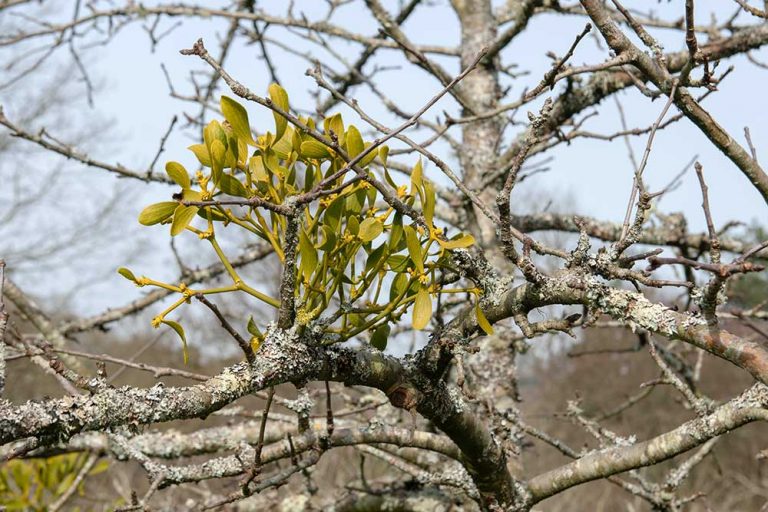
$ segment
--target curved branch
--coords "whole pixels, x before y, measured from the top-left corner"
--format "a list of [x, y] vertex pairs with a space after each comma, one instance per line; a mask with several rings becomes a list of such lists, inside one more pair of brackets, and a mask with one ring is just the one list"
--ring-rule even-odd
[[348, 385], [365, 385], [386, 391], [394, 406], [418, 411], [449, 436], [462, 452], [462, 460], [483, 496], [504, 503], [513, 503], [516, 490], [507, 468], [505, 454], [481, 420], [475, 417], [443, 383], [434, 384], [414, 368], [403, 367], [397, 359], [378, 352], [309, 346], [290, 332], [271, 327], [253, 365], [241, 363], [226, 368], [218, 375], [198, 385], [187, 387], [168, 387], [158, 384], [149, 389], [123, 388], [105, 388], [93, 394], [19, 405], [0, 404], [0, 445], [24, 438], [46, 436], [63, 442], [78, 432], [98, 430], [129, 424], [145, 424], [204, 417], [244, 396], [281, 383], [314, 380], [329, 380], [343, 382]]
[[719, 407], [711, 414], [685, 423], [673, 430], [646, 441], [629, 446], [618, 446], [595, 452], [558, 468], [534, 477], [527, 485], [535, 503], [571, 487], [596, 479], [603, 478], [636, 468], [652, 465], [668, 459], [701, 445], [709, 440], [752, 421], [768, 420], [768, 388], [764, 385], [755, 385], [738, 397]]

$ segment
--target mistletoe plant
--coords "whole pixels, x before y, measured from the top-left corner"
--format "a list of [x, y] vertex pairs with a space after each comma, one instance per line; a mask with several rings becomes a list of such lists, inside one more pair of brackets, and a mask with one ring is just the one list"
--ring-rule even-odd
[[[186, 340], [182, 326], [166, 317], [193, 297], [242, 292], [280, 310], [282, 300], [271, 296], [244, 282], [217, 241], [218, 230], [234, 225], [269, 244], [283, 266], [293, 269], [288, 275], [295, 308], [294, 323], [301, 331], [310, 326], [321, 344], [339, 343], [369, 332], [372, 346], [384, 350], [392, 327], [410, 310], [413, 329], [423, 330], [431, 320], [433, 298], [443, 294], [470, 293], [479, 296], [479, 287], [448, 287], [459, 279], [451, 264], [450, 251], [467, 248], [475, 242], [470, 234], [459, 234], [449, 239], [434, 223], [435, 185], [424, 177], [420, 159], [410, 172], [410, 185], [398, 185], [387, 170], [388, 147], [378, 141], [365, 142], [357, 126], [345, 126], [339, 112], [317, 123], [311, 118], [289, 116], [288, 95], [280, 85], [270, 85], [268, 105], [274, 106], [275, 131], [253, 138], [245, 107], [223, 95], [220, 104], [225, 120], [210, 122], [203, 130], [203, 143], [190, 146], [201, 167], [192, 177], [179, 162], [167, 162], [166, 173], [181, 189], [172, 200], [149, 205], [138, 216], [143, 225], [170, 224], [171, 237], [189, 232], [210, 243], [232, 281], [228, 286], [194, 289], [182, 282], [175, 284], [137, 276], [124, 267], [118, 271], [139, 286], [156, 286], [179, 294], [179, 298], [152, 320], [154, 328], [164, 323], [174, 329], [182, 340], [187, 361]], [[264, 335], [251, 317], [246, 325], [255, 351]], [[492, 329], [480, 309], [475, 307], [480, 325], [489, 333]], [[416, 221], [402, 214], [411, 210]], [[413, 209], [417, 202], [421, 213]]]

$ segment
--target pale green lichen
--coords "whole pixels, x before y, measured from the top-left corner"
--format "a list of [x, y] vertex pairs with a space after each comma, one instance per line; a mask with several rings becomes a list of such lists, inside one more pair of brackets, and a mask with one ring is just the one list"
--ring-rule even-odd
[[456, 387], [451, 387], [447, 389], [448, 395], [452, 405], [453, 405], [453, 412], [456, 414], [461, 414], [465, 408], [465, 404], [460, 391]]

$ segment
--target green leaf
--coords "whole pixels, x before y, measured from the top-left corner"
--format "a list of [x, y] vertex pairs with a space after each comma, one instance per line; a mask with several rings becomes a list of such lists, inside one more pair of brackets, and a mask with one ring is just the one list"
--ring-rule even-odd
[[323, 234], [323, 242], [315, 247], [326, 252], [329, 252], [333, 250], [336, 244], [336, 236], [334, 231], [330, 227], [326, 225], [322, 225], [320, 228]]
[[397, 252], [398, 250], [397, 248], [403, 235], [403, 230], [402, 215], [398, 211], [394, 216], [390, 229], [389, 243], [390, 251]]
[[341, 197], [336, 199], [326, 208], [323, 219], [323, 223], [332, 229], [333, 231], [337, 231], [340, 224], [342, 214], [345, 202], [345, 198]]
[[383, 225], [380, 220], [372, 217], [367, 218], [361, 223], [358, 235], [363, 242], [370, 242], [383, 233]]
[[[275, 106], [279, 108], [284, 112], [288, 112], [289, 108], [289, 100], [286, 92], [278, 83], [274, 83], [269, 86], [268, 90], [270, 98]], [[276, 112], [273, 112], [276, 128], [276, 140], [280, 140], [285, 132], [287, 125], [287, 119]]]
[[198, 210], [197, 215], [202, 218], [208, 220], [209, 214], [210, 214], [211, 221], [218, 222], [222, 222], [227, 220], [227, 217], [219, 211], [211, 207], [205, 207]]
[[349, 322], [355, 327], [360, 327], [365, 323], [365, 319], [366, 313], [351, 313], [346, 315]]
[[372, 269], [376, 268], [379, 263], [381, 259], [385, 254], [386, 244], [382, 244], [370, 253], [366, 261], [365, 270], [366, 272], [370, 272]]
[[357, 218], [357, 217], [353, 215], [348, 218], [347, 223], [347, 227], [350, 233], [355, 236], [359, 235], [360, 231], [360, 223]]
[[370, 344], [375, 348], [381, 351], [386, 350], [388, 338], [391, 331], [391, 327], [388, 323], [384, 323], [376, 328], [372, 335], [370, 339]]
[[204, 144], [196, 144], [188, 147], [188, 149], [192, 151], [202, 166], [206, 167], [211, 167], [211, 158], [207, 146]]
[[256, 145], [251, 133], [247, 112], [245, 108], [233, 99], [223, 95], [220, 100], [220, 104], [223, 115], [229, 123], [236, 137], [245, 141], [251, 145]]
[[249, 318], [247, 326], [247, 331], [253, 336], [260, 337], [258, 338], [263, 338], [263, 334], [255, 323], [253, 319], [252, 314]]
[[306, 158], [321, 159], [329, 158], [331, 154], [328, 147], [314, 139], [303, 142], [300, 147], [300, 152], [302, 156]]
[[347, 131], [346, 138], [346, 144], [348, 153], [350, 158], [354, 158], [358, 156], [365, 149], [364, 142], [360, 133], [358, 129], [354, 125], [350, 125]]
[[400, 273], [395, 276], [392, 282], [390, 289], [390, 302], [394, 301], [401, 295], [405, 292], [408, 286], [408, 278], [405, 273]]
[[190, 178], [186, 170], [179, 162], [170, 161], [166, 163], [165, 169], [169, 177], [183, 189], [187, 189], [191, 187]]
[[202, 200], [202, 194], [198, 191], [190, 189], [185, 189], [182, 194], [182, 201], [198, 202]]
[[394, 181], [387, 169], [386, 170], [386, 166], [384, 169], [384, 175], [385, 179], [390, 186], [394, 189], [396, 190], [398, 188], [398, 184]]
[[[360, 167], [367, 167], [375, 158], [377, 154], [376, 150], [372, 150], [363, 157], [359, 163]], [[366, 142], [364, 145], [364, 149], [368, 149], [373, 144], [370, 142]]]
[[77, 472], [70, 472], [70, 473], [62, 475], [62, 478], [56, 483], [58, 484], [54, 490], [54, 494], [58, 496], [62, 494], [67, 491], [74, 481], [77, 476]]
[[280, 162], [278, 157], [276, 153], [270, 147], [264, 151], [263, 156], [263, 161], [266, 169], [276, 176], [283, 178], [284, 176], [283, 167], [280, 166]]
[[226, 153], [226, 148], [222, 142], [217, 139], [212, 142], [210, 149], [212, 160], [213, 182], [218, 186], [225, 163]]
[[187, 342], [184, 331], [183, 327], [179, 323], [169, 320], [162, 320], [162, 323], [171, 327], [178, 335], [181, 339], [182, 343], [184, 364], [188, 364], [188, 357]]
[[215, 169], [217, 166], [220, 171], [225, 165], [226, 149], [225, 145], [219, 140], [214, 140], [211, 145], [211, 150], [212, 162]]
[[416, 230], [410, 225], [403, 226], [408, 250], [410, 256], [416, 266], [416, 270], [421, 274], [425, 273], [422, 258], [421, 245]]
[[317, 167], [311, 164], [306, 164], [304, 190], [308, 191], [312, 190], [315, 184], [316, 180], [319, 181]]
[[475, 312], [477, 320], [478, 326], [488, 335], [493, 335], [494, 333], [493, 328], [485, 316], [480, 306], [478, 301], [475, 305]]
[[176, 208], [173, 217], [173, 221], [171, 227], [171, 236], [175, 236], [184, 231], [196, 214], [199, 209], [197, 206], [186, 206], [179, 204]]
[[218, 140], [225, 146], [225, 150], [228, 142], [226, 132], [217, 120], [212, 120], [206, 127], [203, 132], [204, 142], [207, 148], [210, 148], [214, 141]]
[[293, 131], [289, 126], [285, 132], [282, 138], [275, 142], [272, 146], [272, 148], [278, 156], [282, 159], [287, 160], [289, 157], [293, 149]]
[[469, 234], [463, 234], [459, 237], [451, 240], [446, 241], [438, 240], [438, 242], [443, 248], [448, 249], [453, 249], [464, 248], [472, 246], [476, 242], [473, 236]]
[[249, 171], [250, 171], [252, 180], [258, 183], [262, 183], [266, 184], [270, 181], [270, 177], [266, 168], [263, 159], [259, 154], [250, 158], [249, 163]]
[[422, 194], [423, 172], [423, 168], [421, 159], [420, 158], [412, 170], [411, 175], [411, 195], [416, 195], [417, 192], [420, 197]]
[[335, 135], [340, 145], [344, 145], [346, 141], [345, 140], [345, 134], [344, 125], [341, 113], [337, 113], [332, 116], [324, 120], [324, 126], [325, 132], [330, 138], [331, 131]]
[[117, 271], [120, 275], [129, 280], [135, 283], [136, 279], [136, 278], [134, 274], [128, 268], [124, 267], [120, 267]]
[[365, 204], [367, 193], [365, 189], [358, 189], [353, 193], [347, 196], [346, 202], [346, 206], [347, 210], [346, 215], [360, 215], [362, 212]]
[[423, 180], [424, 199], [423, 208], [423, 213], [428, 226], [433, 227], [433, 222], [436, 199], [435, 188], [431, 181], [427, 180]]
[[374, 208], [378, 191], [375, 187], [371, 186], [366, 191], [366, 196], [370, 208]]
[[299, 251], [301, 258], [301, 271], [306, 279], [310, 279], [316, 269], [318, 262], [318, 258], [317, 251], [304, 229], [301, 228], [299, 240]]
[[379, 158], [384, 166], [385, 166], [386, 168], [389, 151], [389, 147], [385, 145], [381, 145], [378, 150], [378, 154]]
[[398, 254], [394, 254], [389, 256], [387, 260], [387, 264], [389, 265], [391, 271], [401, 273], [407, 270], [408, 263], [411, 259], [407, 256]]
[[421, 287], [418, 291], [415, 299], [412, 317], [412, 324], [414, 329], [421, 330], [425, 328], [428, 324], [432, 315], [432, 302], [429, 293], [425, 288]]
[[138, 219], [141, 224], [147, 226], [153, 225], [164, 221], [171, 217], [178, 206], [179, 206], [177, 202], [160, 202], [147, 206], [139, 215]]
[[104, 472], [110, 467], [110, 460], [105, 459], [98, 462], [88, 473], [89, 476], [94, 476]]
[[236, 167], [238, 162], [240, 161], [240, 152], [238, 139], [231, 137], [229, 138], [228, 147], [229, 155], [227, 155], [232, 157], [228, 159], [228, 166], [232, 167]]
[[248, 197], [248, 192], [242, 183], [236, 178], [226, 173], [222, 173], [219, 183], [219, 189], [226, 194], [233, 196], [244, 197]]

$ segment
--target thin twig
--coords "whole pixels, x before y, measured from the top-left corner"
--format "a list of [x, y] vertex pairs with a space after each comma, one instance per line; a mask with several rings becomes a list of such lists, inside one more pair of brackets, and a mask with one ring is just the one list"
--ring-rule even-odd
[[161, 139], [158, 150], [149, 166], [147, 170], [147, 179], [152, 179], [154, 167], [165, 149], [165, 145], [167, 140], [171, 133], [178, 119], [177, 115], [174, 115], [166, 132]]
[[243, 338], [226, 319], [215, 304], [206, 298], [204, 294], [200, 293], [196, 293], [195, 298], [206, 306], [212, 311], [226, 331], [235, 339], [243, 352], [249, 364], [253, 364], [255, 361], [255, 354], [250, 343]]
[[636, 170], [633, 181], [632, 190], [626, 211], [624, 222], [622, 226], [622, 231], [619, 242], [620, 242], [628, 235], [631, 214], [639, 188], [641, 184], [642, 175], [648, 162], [655, 135], [665, 116], [674, 101], [675, 94], [677, 89], [677, 83], [675, 80], [671, 91], [662, 111], [653, 125], [647, 141], [643, 157], [640, 164]]
[[57, 512], [65, 504], [78, 488], [101, 456], [96, 453], [90, 455], [68, 488], [59, 496], [57, 500], [50, 505], [48, 509], [51, 512]]

